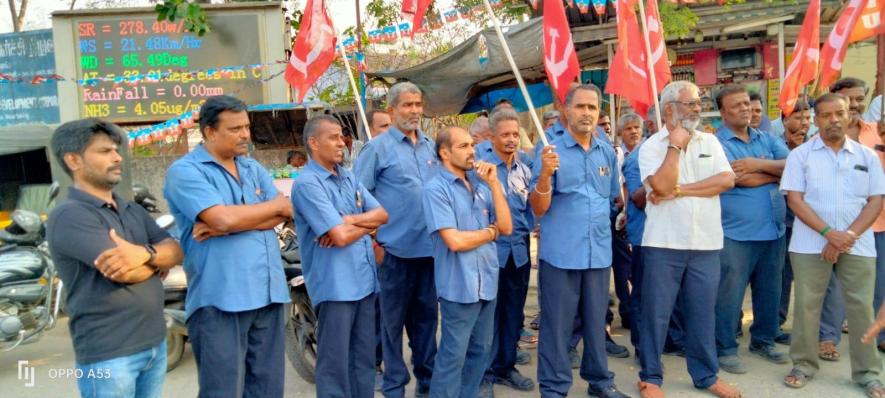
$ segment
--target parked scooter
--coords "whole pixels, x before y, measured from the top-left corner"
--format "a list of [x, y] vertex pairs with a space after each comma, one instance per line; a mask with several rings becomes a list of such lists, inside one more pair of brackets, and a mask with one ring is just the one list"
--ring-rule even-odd
[[[40, 216], [34, 212], [23, 210], [15, 210], [12, 215], [12, 223], [0, 232], [0, 302], [0, 351], [9, 351], [23, 344], [28, 344], [39, 340], [44, 332], [54, 327], [62, 302], [62, 282], [57, 277], [56, 269], [49, 253], [45, 226]], [[50, 190], [50, 201], [56, 197], [59, 189], [57, 184], [53, 184]]]

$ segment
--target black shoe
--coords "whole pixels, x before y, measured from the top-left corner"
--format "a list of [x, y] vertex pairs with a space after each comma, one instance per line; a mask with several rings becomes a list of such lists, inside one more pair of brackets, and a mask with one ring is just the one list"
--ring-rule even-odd
[[791, 345], [791, 333], [782, 332], [777, 336], [775, 337], [774, 341], [779, 344], [786, 345], [788, 346]]
[[602, 389], [596, 389], [592, 386], [588, 386], [588, 395], [592, 397], [603, 398], [630, 398], [629, 396], [619, 391], [616, 387], [612, 386], [607, 387]]
[[774, 345], [757, 344], [751, 343], [749, 346], [749, 352], [753, 353], [773, 363], [780, 364], [785, 364], [790, 362], [790, 359], [787, 353], [776, 351], [776, 350]]
[[415, 390], [415, 398], [424, 398], [429, 397], [430, 386], [429, 385], [425, 385], [417, 384]]
[[613, 341], [606, 341], [606, 352], [608, 356], [616, 358], [626, 358], [630, 356], [628, 348], [622, 345], [620, 345]]
[[679, 347], [665, 347], [663, 351], [663, 355], [672, 356], [685, 357], [686, 355], [685, 351], [683, 348]]
[[495, 383], [504, 385], [520, 391], [532, 391], [535, 385], [533, 381], [529, 378], [522, 375], [516, 370], [512, 370], [506, 377], [496, 377]]
[[481, 383], [478, 398], [494, 398], [493, 382], [484, 378]]

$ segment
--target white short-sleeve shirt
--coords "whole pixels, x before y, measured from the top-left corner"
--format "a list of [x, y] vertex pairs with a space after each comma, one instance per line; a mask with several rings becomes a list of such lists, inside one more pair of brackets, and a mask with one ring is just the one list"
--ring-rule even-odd
[[[885, 178], [878, 156], [870, 149], [851, 139], [846, 139], [840, 151], [836, 152], [826, 146], [821, 137], [817, 136], [793, 150], [788, 157], [781, 181], [780, 190], [785, 191], [804, 192], [804, 200], [819, 217], [832, 229], [843, 231], [847, 230], [853, 221], [858, 217], [870, 196], [885, 194]], [[795, 253], [808, 254], [820, 254], [828, 241], [796, 217], [788, 250]], [[875, 241], [871, 228], [862, 233], [849, 254], [867, 257], [876, 257]]]
[[[647, 217], [643, 237], [642, 246], [683, 250], [720, 250], [723, 246], [723, 231], [721, 220], [720, 201], [718, 195], [710, 198], [692, 197], [682, 197], [664, 201], [656, 205], [648, 202], [645, 209]], [[732, 171], [723, 149], [715, 135], [695, 130], [687, 146], [680, 155], [678, 184], [682, 185], [698, 182], [720, 173]], [[667, 154], [669, 143], [669, 132], [666, 127], [647, 139], [639, 150], [639, 163], [641, 178], [648, 192], [652, 192], [647, 178], [655, 174], [662, 164]]]

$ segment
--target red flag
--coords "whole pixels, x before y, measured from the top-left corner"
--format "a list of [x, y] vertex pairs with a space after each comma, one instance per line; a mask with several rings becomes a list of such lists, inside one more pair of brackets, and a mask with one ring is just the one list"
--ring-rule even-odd
[[[671, 79], [671, 74], [664, 36], [663, 28], [658, 10], [657, 0], [648, 0], [646, 11], [646, 26], [648, 30], [649, 40], [651, 48], [651, 53], [653, 69], [652, 73], [655, 77], [656, 87], [659, 92]], [[654, 104], [654, 98], [649, 97], [649, 105]]]
[[861, 14], [863, 13], [867, 0], [850, 0], [841, 16], [836, 23], [821, 51], [821, 71], [819, 83], [819, 87], [827, 87], [835, 81], [842, 68], [842, 64], [846, 55], [850, 35], [854, 29]]
[[410, 37], [421, 27], [425, 15], [431, 4], [432, 0], [403, 0], [402, 8], [401, 12], [404, 19], [408, 19], [406, 15], [411, 16], [412, 24], [413, 28], [409, 35]]
[[885, 34], [885, 0], [867, 0], [866, 5], [855, 26], [849, 38], [849, 43], [864, 40], [878, 33]]
[[335, 47], [337, 39], [330, 19], [326, 12], [324, 0], [307, 0], [300, 30], [296, 38], [285, 74], [286, 81], [296, 90], [297, 102], [302, 102], [307, 91], [328, 68], [332, 63], [335, 57]]
[[779, 105], [785, 116], [789, 116], [793, 110], [801, 89], [816, 77], [820, 56], [819, 46], [820, 36], [820, 0], [810, 0], [793, 53], [793, 58], [785, 73], [780, 92]]
[[576, 80], [580, 72], [580, 68], [577, 58], [568, 22], [565, 13], [562, 1], [549, 0], [544, 2], [543, 18], [544, 64], [549, 83], [561, 102], [564, 103], [570, 84]]
[[[647, 69], [645, 58], [644, 44], [641, 35], [635, 11], [636, 0], [618, 0], [617, 9], [617, 28], [618, 44], [616, 52], [609, 69], [609, 75], [606, 89], [607, 93], [619, 95], [626, 98], [639, 115], [646, 115], [651, 102], [652, 95], [649, 88]], [[641, 81], [645, 84], [636, 84]]]

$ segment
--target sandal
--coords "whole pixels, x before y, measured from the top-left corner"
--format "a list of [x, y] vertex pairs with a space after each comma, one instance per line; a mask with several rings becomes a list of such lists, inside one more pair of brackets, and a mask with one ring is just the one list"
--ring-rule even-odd
[[863, 387], [868, 398], [885, 398], [885, 386], [878, 380], [874, 380], [863, 386]]
[[784, 384], [792, 388], [798, 389], [804, 387], [812, 377], [799, 369], [793, 368], [789, 374], [783, 378]]
[[664, 398], [664, 393], [662, 389], [658, 385], [651, 383], [639, 381], [637, 384], [638, 390], [639, 388], [641, 398]]
[[830, 341], [825, 341], [819, 343], [819, 358], [823, 360], [828, 361], [834, 362], [839, 361], [841, 355], [838, 351], [834, 342]]
[[729, 385], [721, 379], [717, 379], [715, 383], [711, 386], [707, 388], [707, 391], [720, 398], [742, 398], [743, 396], [741, 392], [735, 388]]

